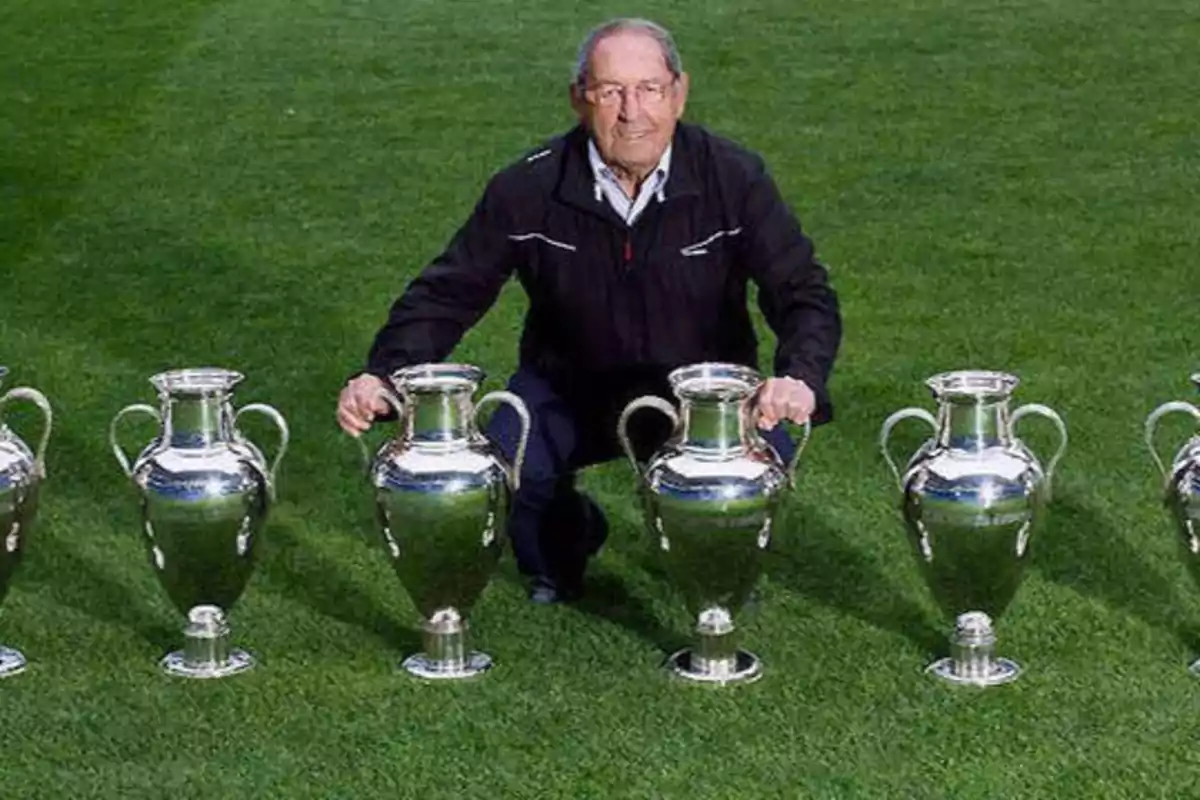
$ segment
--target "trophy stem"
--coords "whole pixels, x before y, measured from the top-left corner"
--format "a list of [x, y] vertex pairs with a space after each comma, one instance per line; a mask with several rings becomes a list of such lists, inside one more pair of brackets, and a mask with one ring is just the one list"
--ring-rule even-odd
[[171, 675], [190, 678], [221, 678], [249, 670], [254, 666], [254, 659], [245, 651], [229, 648], [229, 626], [220, 608], [212, 605], [197, 605], [190, 610], [188, 623], [184, 630], [185, 643], [183, 650], [170, 653], [160, 663], [164, 671]]
[[982, 612], [974, 611], [959, 615], [951, 642], [951, 656], [934, 662], [926, 669], [939, 678], [954, 684], [986, 687], [1008, 683], [1017, 679], [1022, 671], [1017, 663], [1007, 659], [995, 657], [993, 653], [996, 639], [993, 622], [989, 616]]
[[695, 632], [697, 636], [695, 646], [678, 651], [668, 659], [667, 667], [675, 677], [698, 683], [722, 685], [737, 683], [751, 683], [762, 676], [762, 664], [756, 655], [737, 647], [737, 631], [731, 615], [727, 609], [716, 606], [705, 609], [699, 614]]
[[20, 652], [14, 649], [0, 646], [0, 678], [8, 677], [16, 675], [24, 671], [26, 667], [26, 660]]
[[450, 607], [436, 611], [422, 626], [423, 652], [410, 656], [402, 662], [401, 667], [413, 676], [426, 679], [467, 679], [479, 676], [491, 668], [492, 660], [487, 654], [469, 650], [467, 646], [467, 623], [457, 609]]

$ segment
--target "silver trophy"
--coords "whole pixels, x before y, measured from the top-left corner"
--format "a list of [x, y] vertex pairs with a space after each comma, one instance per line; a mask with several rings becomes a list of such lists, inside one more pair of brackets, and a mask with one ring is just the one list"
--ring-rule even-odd
[[[926, 381], [938, 405], [937, 417], [920, 408], [908, 408], [890, 415], [881, 427], [880, 446], [884, 457], [896, 477], [903, 496], [902, 507], [910, 542], [936, 603], [955, 623], [950, 657], [935, 661], [927, 670], [950, 683], [983, 686], [1003, 684], [1018, 678], [1021, 668], [1016, 662], [994, 656], [995, 622], [1010, 604], [1023, 578], [1030, 540], [1039, 526], [1051, 494], [1052, 473], [1067, 445], [1066, 426], [1057, 413], [1043, 405], [1025, 404], [1010, 413], [1009, 401], [1019, 382], [1015, 375], [986, 371], [958, 371], [936, 375]], [[1014, 429], [1021, 419], [1031, 414], [1047, 417], [1058, 427], [1062, 442], [1044, 470], [1035, 455], [1015, 436]], [[902, 419], [921, 418], [933, 428], [935, 436], [920, 446], [901, 473], [891, 455], [888, 442], [893, 429]]]
[[[680, 590], [689, 611], [696, 620], [694, 644], [671, 655], [666, 664], [673, 675], [689, 681], [710, 684], [750, 683], [763, 675], [761, 659], [738, 646], [734, 616], [742, 609], [762, 570], [762, 552], [767, 549], [785, 491], [794, 484], [796, 465], [812, 430], [808, 422], [791, 463], [787, 465], [757, 431], [756, 397], [764, 378], [752, 368], [734, 364], [702, 363], [673, 370], [667, 380], [679, 403], [679, 411], [665, 399], [647, 395], [627, 404], [618, 422], [618, 438], [638, 477], [644, 519], [669, 579]], [[641, 409], [654, 409], [669, 417], [674, 428], [671, 437], [644, 465], [639, 464], [627, 430], [630, 417]]]
[[[531, 422], [525, 404], [515, 395], [501, 390], [488, 393], [473, 405], [473, 396], [485, 374], [473, 365], [423, 364], [400, 370], [391, 377], [396, 394], [382, 389], [382, 395], [398, 414], [398, 433], [379, 448], [372, 459], [367, 453], [369, 480], [373, 488], [376, 519], [386, 551], [400, 580], [422, 618], [422, 652], [408, 656], [400, 666], [410, 674], [424, 679], [465, 679], [481, 675], [493, 665], [490, 656], [468, 648], [468, 614], [488, 584], [503, 549], [512, 492], [516, 492]], [[478, 431], [477, 412], [494, 401], [512, 405], [521, 420], [522, 430], [513, 464], [509, 467], [496, 447]]]
[[[1154, 441], [1159, 422], [1164, 416], [1174, 413], [1187, 413], [1200, 423], [1200, 408], [1190, 403], [1179, 401], [1172, 401], [1159, 406], [1148, 417], [1145, 423], [1145, 442], [1154, 461], [1164, 476], [1164, 503], [1175, 522], [1179, 533], [1184, 561], [1194, 580], [1200, 584], [1200, 433], [1194, 435], [1178, 450], [1168, 467], [1158, 453]], [[1200, 677], [1200, 659], [1188, 666], [1191, 673]], [[1200, 373], [1190, 376], [1193, 383], [1200, 389]]]
[[[0, 549], [0, 603], [5, 598], [10, 580], [18, 566], [23, 549], [36, 517], [40, 482], [45, 478], [45, 455], [52, 428], [52, 410], [45, 396], [32, 388], [17, 387], [0, 396], [0, 535], [2, 542]], [[26, 400], [35, 404], [44, 416], [44, 423], [36, 454], [4, 424], [3, 408], [13, 400]], [[0, 646], [0, 678], [17, 674], [26, 668], [26, 660], [19, 651]], [[0, 384], [8, 372], [4, 366], [0, 366]]]
[[[244, 377], [239, 373], [215, 367], [167, 371], [149, 379], [159, 395], [160, 410], [145, 404], [133, 404], [119, 411], [110, 424], [110, 441], [115, 457], [140, 494], [143, 538], [154, 571], [173, 604], [187, 617], [184, 649], [166, 655], [160, 663], [167, 674], [191, 678], [221, 678], [253, 668], [254, 658], [243, 650], [230, 648], [227, 617], [253, 572], [256, 542], [273, 503], [276, 471], [289, 443], [288, 427], [282, 415], [270, 405], [255, 403], [233, 410], [233, 389]], [[160, 425], [159, 433], [130, 464], [117, 439], [117, 425], [134, 412], [152, 416]], [[263, 413], [279, 427], [280, 439], [277, 453], [269, 468], [262, 452], [239, 431], [237, 421], [247, 412]]]

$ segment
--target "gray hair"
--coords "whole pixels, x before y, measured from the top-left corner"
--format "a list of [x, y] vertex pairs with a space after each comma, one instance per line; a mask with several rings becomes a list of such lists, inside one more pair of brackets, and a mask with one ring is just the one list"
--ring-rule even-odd
[[647, 34], [657, 41], [662, 51], [665, 63], [673, 76], [677, 77], [682, 74], [681, 58], [671, 35], [665, 28], [649, 20], [638, 18], [618, 18], [605, 23], [593, 29], [584, 40], [579, 48], [575, 67], [574, 82], [581, 87], [587, 83], [590, 60], [596, 47], [603, 39], [618, 33], [629, 31]]

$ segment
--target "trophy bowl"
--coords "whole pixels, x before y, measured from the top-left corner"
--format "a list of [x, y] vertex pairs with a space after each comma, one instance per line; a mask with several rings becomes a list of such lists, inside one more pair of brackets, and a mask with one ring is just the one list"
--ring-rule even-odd
[[[1200, 432], [1192, 435], [1177, 451], [1169, 462], [1164, 462], [1156, 449], [1155, 438], [1159, 422], [1167, 415], [1185, 413], [1200, 423], [1200, 408], [1190, 402], [1172, 401], [1161, 405], [1148, 416], [1144, 428], [1146, 446], [1163, 477], [1163, 502], [1177, 530], [1181, 556], [1194, 582], [1200, 585]], [[1200, 660], [1196, 660], [1188, 667], [1192, 674], [1200, 677]], [[1191, 376], [1191, 380], [1200, 390], [1200, 372]]]
[[[761, 677], [764, 668], [758, 656], [739, 647], [735, 615], [742, 610], [762, 570], [762, 554], [769, 544], [785, 492], [795, 485], [795, 469], [812, 429], [806, 422], [803, 437], [789, 465], [758, 432], [756, 398], [763, 379], [755, 369], [737, 364], [701, 363], [673, 370], [667, 378], [680, 409], [663, 398], [647, 395], [631, 401], [624, 409], [618, 423], [618, 438], [637, 476], [645, 524], [670, 582], [680, 591], [695, 622], [693, 645], [671, 655], [666, 664], [672, 675], [687, 682], [719, 685], [749, 683]], [[627, 429], [631, 417], [641, 409], [654, 409], [670, 418], [674, 433], [644, 465], [639, 462]]]
[[[412, 676], [430, 680], [455, 680], [479, 677], [493, 666], [491, 656], [468, 647], [468, 615], [487, 586], [502, 554], [512, 493], [516, 491], [530, 427], [529, 413], [520, 398], [506, 391], [490, 392], [473, 404], [472, 397], [485, 376], [479, 368], [470, 365], [422, 364], [399, 370], [390, 377], [395, 392], [384, 389], [380, 395], [397, 411], [396, 434], [367, 459], [377, 525], [385, 551], [400, 581], [421, 616], [422, 651], [406, 657], [400, 666]], [[508, 465], [497, 447], [481, 433], [476, 419], [481, 409], [497, 401], [513, 406], [521, 420], [522, 431], [513, 465]]]
[[[167, 674], [190, 678], [222, 678], [253, 668], [255, 660], [247, 651], [230, 647], [227, 616], [243, 592], [255, 566], [256, 544], [275, 497], [276, 473], [288, 445], [289, 431], [282, 414], [267, 404], [250, 404], [234, 411], [232, 390], [244, 378], [240, 373], [218, 368], [193, 368], [163, 372], [149, 379], [159, 394], [159, 408], [137, 403], [126, 407], [110, 423], [110, 445], [119, 464], [139, 494], [143, 540], [153, 570], [172, 603], [187, 619], [183, 649], [164, 656], [160, 665]], [[118, 424], [135, 412], [155, 418], [160, 431], [131, 464], [117, 440]], [[280, 444], [270, 467], [260, 450], [239, 431], [237, 421], [247, 412], [263, 413], [280, 428]]]
[[[5, 599], [12, 578], [18, 567], [37, 515], [39, 489], [45, 477], [45, 455], [51, 432], [53, 419], [51, 406], [43, 394], [32, 388], [17, 387], [0, 396], [0, 604]], [[36, 453], [5, 424], [3, 411], [7, 405], [17, 399], [33, 403], [42, 413], [44, 421]], [[16, 675], [24, 671], [28, 662], [19, 650], [0, 646], [0, 678]], [[0, 384], [9, 371], [0, 365]]]
[[[995, 623], [1008, 607], [1023, 579], [1031, 538], [1041, 523], [1050, 497], [1053, 472], [1067, 445], [1067, 429], [1058, 414], [1046, 406], [1029, 403], [1009, 413], [1010, 398], [1019, 381], [1015, 376], [998, 372], [971, 370], [939, 374], [926, 381], [939, 407], [936, 416], [921, 408], [902, 409], [885, 420], [880, 435], [880, 448], [899, 485], [906, 528], [918, 565], [938, 606], [954, 623], [950, 657], [937, 660], [926, 669], [948, 683], [990, 686], [1014, 681], [1022, 670], [1017, 662], [994, 656]], [[1056, 425], [1062, 441], [1046, 468], [1013, 432], [1018, 422], [1030, 413], [1046, 417]], [[912, 418], [924, 420], [934, 429], [934, 436], [923, 443], [900, 472], [888, 449], [891, 432], [900, 421]]]

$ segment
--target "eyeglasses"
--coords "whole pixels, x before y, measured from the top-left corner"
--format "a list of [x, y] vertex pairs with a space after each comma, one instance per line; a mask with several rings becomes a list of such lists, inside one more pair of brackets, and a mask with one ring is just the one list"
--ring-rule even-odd
[[643, 81], [631, 87], [613, 83], [605, 83], [586, 88], [583, 94], [589, 103], [602, 107], [613, 107], [622, 104], [628, 94], [632, 90], [640, 105], [651, 106], [663, 103], [669, 90], [678, 78], [674, 78], [668, 83], [656, 81]]

